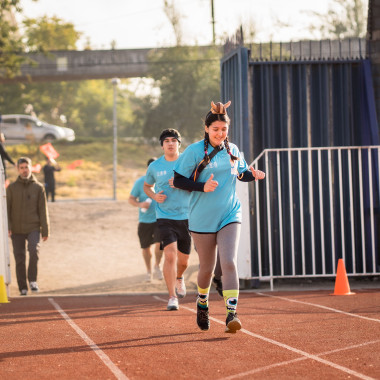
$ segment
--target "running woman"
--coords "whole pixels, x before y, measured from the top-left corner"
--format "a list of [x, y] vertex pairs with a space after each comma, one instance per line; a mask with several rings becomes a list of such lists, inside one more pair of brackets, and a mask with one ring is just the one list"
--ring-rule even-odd
[[[241, 206], [236, 193], [236, 179], [247, 182], [265, 178], [265, 173], [248, 166], [236, 145], [229, 143], [228, 136], [230, 121], [226, 111], [231, 102], [224, 104], [211, 102], [211, 109], [205, 117], [205, 132], [204, 139], [188, 146], [178, 160], [174, 168], [174, 185], [178, 188], [190, 191], [189, 218], [189, 229], [193, 238], [199, 257], [197, 312], [197, 324], [201, 330], [209, 330], [209, 314], [208, 301], [212, 276], [216, 263], [218, 250], [223, 276], [223, 293], [226, 309], [226, 333], [234, 333], [242, 327], [236, 312], [239, 293], [239, 282], [236, 264], [238, 243], [240, 235], [240, 226], [242, 217]], [[205, 168], [199, 173], [199, 167]]]
[[147, 171], [144, 186], [144, 190], [147, 196], [156, 201], [156, 212], [157, 222], [160, 233], [161, 243], [164, 253], [164, 257], [163, 272], [169, 295], [167, 310], [179, 310], [178, 297], [183, 298], [186, 294], [186, 288], [183, 275], [188, 265], [189, 256], [191, 249], [191, 237], [188, 228], [188, 209], [190, 193], [175, 188], [173, 184], [173, 169], [176, 162], [180, 156], [179, 149], [181, 142], [181, 137], [179, 132], [174, 129], [165, 129], [159, 137], [164, 153], [165, 154], [150, 164]]

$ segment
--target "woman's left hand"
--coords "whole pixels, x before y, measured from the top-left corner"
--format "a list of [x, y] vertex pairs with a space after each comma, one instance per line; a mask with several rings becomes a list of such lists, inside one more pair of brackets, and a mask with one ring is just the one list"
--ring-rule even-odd
[[263, 171], [257, 170], [256, 170], [252, 167], [249, 168], [255, 178], [255, 181], [264, 179], [265, 177], [265, 173]]

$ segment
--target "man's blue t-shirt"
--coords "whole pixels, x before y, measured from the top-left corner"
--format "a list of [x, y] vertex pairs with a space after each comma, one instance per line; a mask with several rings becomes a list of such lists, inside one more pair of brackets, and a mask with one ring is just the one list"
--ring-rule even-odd
[[167, 161], [164, 155], [149, 165], [146, 175], [145, 182], [150, 185], [155, 185], [154, 190], [156, 193], [163, 192], [167, 197], [163, 203], [156, 203], [156, 215], [157, 219], [163, 219], [184, 220], [188, 219], [188, 215], [189, 199], [190, 193], [176, 188], [171, 188], [168, 181], [174, 176], [173, 168], [177, 161]]
[[[212, 173], [214, 175], [213, 180], [218, 181], [218, 185], [214, 192], [204, 192], [194, 191], [190, 193], [189, 226], [189, 230], [194, 232], [209, 233], [213, 233], [217, 232], [226, 225], [233, 222], [241, 222], [241, 205], [236, 193], [236, 185], [237, 175], [249, 169], [248, 166], [239, 151], [236, 145], [230, 143], [230, 152], [241, 159], [232, 163], [226, 149], [222, 150], [215, 155], [210, 162], [201, 173], [196, 182], [206, 182]], [[204, 141], [202, 140], [187, 147], [178, 159], [174, 168], [174, 171], [183, 176], [189, 178], [196, 167], [204, 157]], [[208, 155], [215, 149], [209, 143], [208, 150]]]
[[[148, 199], [148, 197], [145, 193], [143, 189], [144, 182], [145, 180], [145, 176], [143, 176], [138, 179], [137, 179], [132, 188], [131, 193], [132, 196], [137, 198], [138, 202], [143, 202]], [[144, 223], [152, 223], [156, 222], [156, 213], [155, 211], [156, 203], [153, 199], [152, 202], [149, 208], [148, 208], [145, 213], [140, 207], [139, 210], [139, 222]]]

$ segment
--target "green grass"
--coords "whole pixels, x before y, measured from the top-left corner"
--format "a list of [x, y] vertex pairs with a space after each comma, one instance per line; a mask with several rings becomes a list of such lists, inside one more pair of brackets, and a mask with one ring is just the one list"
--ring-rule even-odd
[[[113, 198], [113, 139], [106, 139], [78, 139], [73, 142], [56, 142], [52, 144], [60, 156], [56, 159], [63, 171], [55, 173], [57, 183], [56, 190], [56, 200], [63, 199], [96, 198]], [[139, 141], [126, 141], [119, 138], [117, 149], [117, 198], [122, 200], [128, 198], [134, 181], [146, 172], [146, 164], [149, 158], [162, 155], [162, 150], [159, 143], [149, 144]], [[7, 151], [14, 161], [23, 156], [31, 157], [33, 166], [39, 163], [42, 167], [45, 163], [45, 156], [39, 149], [39, 144], [6, 145]], [[18, 174], [16, 169], [8, 165], [7, 173], [10, 181], [14, 181]], [[66, 168], [75, 160], [82, 160], [83, 164], [73, 170]], [[43, 173], [35, 173], [38, 180], [43, 183]]]

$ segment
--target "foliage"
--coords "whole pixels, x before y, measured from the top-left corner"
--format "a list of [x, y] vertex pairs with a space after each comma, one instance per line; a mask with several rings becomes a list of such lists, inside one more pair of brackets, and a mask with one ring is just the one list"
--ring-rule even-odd
[[[142, 96], [138, 96], [128, 89], [129, 80], [124, 79], [117, 90], [117, 106], [118, 136], [123, 137], [133, 137], [156, 138], [163, 129], [170, 127], [179, 129], [184, 137], [191, 139], [202, 136], [202, 120], [207, 112], [211, 99], [216, 101], [220, 99], [219, 78], [219, 62], [222, 53], [217, 47], [207, 48], [194, 47], [186, 48], [180, 46], [182, 35], [180, 22], [181, 18], [174, 6], [174, 2], [165, 1], [165, 11], [172, 24], [178, 46], [164, 50], [156, 50], [150, 59], [150, 77], [153, 81], [153, 88]], [[12, 113], [23, 114], [27, 108], [32, 109], [40, 119], [53, 124], [66, 126], [74, 129], [77, 137], [84, 136], [104, 137], [112, 136], [113, 130], [112, 122], [114, 105], [112, 84], [105, 80], [92, 80], [88, 81], [35, 83], [0, 84], [0, 114], [8, 114]], [[41, 51], [51, 55], [50, 50], [67, 50], [74, 49], [80, 35], [71, 23], [67, 23], [55, 16], [51, 18], [44, 16], [36, 19], [25, 19], [24, 24], [24, 47], [29, 51]]]
[[190, 139], [199, 138], [202, 133], [202, 121], [208, 110], [211, 100], [219, 101], [220, 96], [219, 81], [219, 61], [222, 53], [215, 47], [202, 48], [198, 47], [174, 47], [166, 50], [156, 52], [151, 58], [149, 72], [160, 92], [158, 99], [150, 95], [146, 96], [143, 100], [143, 106], [141, 116], [145, 120], [143, 127], [144, 135], [149, 137], [158, 136], [164, 128], [175, 128], [184, 136]]
[[75, 30], [74, 24], [65, 22], [61, 19], [55, 16], [51, 17], [44, 16], [36, 19], [29, 18], [24, 21], [24, 25], [26, 30], [25, 37], [27, 41], [27, 45], [30, 50], [35, 51], [64, 50], [71, 50], [76, 49], [76, 44], [82, 34]]
[[208, 111], [211, 100], [219, 100], [220, 96], [219, 79], [219, 63], [222, 52], [216, 47], [181, 47], [182, 38], [181, 21], [181, 13], [175, 8], [174, 1], [164, 0], [164, 10], [173, 28], [176, 42], [176, 46], [168, 49], [156, 50], [149, 58], [149, 77], [154, 80], [153, 90], [158, 89], [158, 96], [151, 93], [139, 99], [133, 99], [134, 113], [144, 136], [149, 138], [158, 137], [162, 130], [168, 128], [174, 128], [180, 131], [181, 135], [190, 141], [203, 135], [202, 120]]
[[367, 19], [366, 8], [364, 0], [332, 0], [329, 6], [328, 12], [324, 14], [316, 12], [311, 13], [320, 20], [319, 26], [313, 26], [309, 29], [313, 32], [319, 31], [322, 38], [337, 38], [339, 39], [357, 37], [365, 37], [366, 31]]
[[21, 65], [26, 59], [20, 54], [23, 50], [23, 45], [14, 16], [14, 13], [21, 13], [22, 11], [19, 5], [20, 1], [18, 0], [1, 0], [0, 3], [0, 77], [11, 78], [19, 74]]
[[[105, 80], [92, 80], [88, 81], [60, 82], [0, 84], [0, 114], [24, 114], [27, 106], [42, 120], [53, 124], [66, 126], [74, 129], [77, 136], [112, 136], [113, 104], [113, 89], [111, 83]], [[24, 20], [25, 30], [25, 44], [31, 50], [47, 51], [60, 49], [65, 50], [74, 49], [80, 36], [71, 23], [67, 23], [56, 17], [49, 18], [45, 16], [38, 19], [28, 19]], [[129, 132], [133, 131], [134, 121], [128, 98], [128, 90], [121, 88], [118, 92], [118, 133], [122, 136], [128, 136]]]

